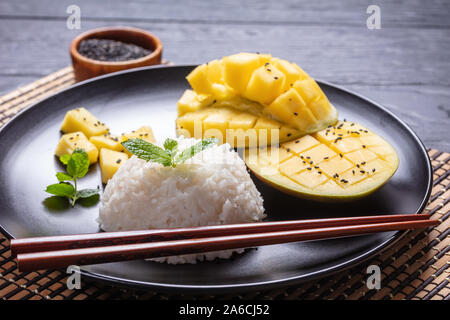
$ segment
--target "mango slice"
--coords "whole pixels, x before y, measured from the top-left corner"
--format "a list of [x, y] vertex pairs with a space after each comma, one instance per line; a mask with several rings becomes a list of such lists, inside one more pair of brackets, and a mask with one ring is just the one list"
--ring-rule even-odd
[[101, 122], [87, 110], [84, 108], [77, 108], [67, 112], [61, 126], [61, 131], [65, 133], [69, 133], [76, 132], [80, 131], [84, 133], [86, 137], [96, 136], [105, 134], [109, 131], [105, 124]]
[[367, 195], [378, 189], [390, 179], [398, 167], [399, 161], [397, 154], [390, 144], [373, 132], [354, 122], [341, 121], [336, 124], [311, 135], [307, 135], [280, 145], [263, 148], [246, 149], [245, 160], [247, 165], [254, 174], [263, 181], [284, 192], [302, 198], [331, 201], [356, 199]]
[[89, 140], [90, 142], [96, 146], [99, 151], [103, 148], [109, 149], [115, 151], [121, 151], [123, 148], [118, 137], [115, 137], [108, 134], [103, 134], [105, 135], [96, 136], [92, 136]]
[[108, 180], [112, 178], [122, 164], [128, 160], [128, 155], [122, 152], [119, 152], [104, 148], [100, 150], [100, 158], [99, 163], [101, 170], [102, 183], [107, 184]]
[[82, 149], [89, 155], [90, 164], [97, 162], [98, 154], [98, 150], [95, 145], [90, 142], [84, 134], [85, 133], [81, 132], [76, 132], [65, 134], [61, 137], [59, 142], [55, 151], [55, 155], [59, 157], [65, 154], [71, 154], [76, 148]]
[[[278, 130], [280, 138], [285, 132], [281, 129], [287, 127], [293, 137], [313, 133], [337, 122], [337, 111], [330, 103], [318, 84], [296, 64], [264, 54], [240, 53], [198, 66], [186, 77], [193, 90], [186, 90], [178, 102], [178, 128], [189, 119], [199, 121], [198, 127], [207, 127], [220, 131], [225, 140], [229, 123], [230, 116], [262, 118], [266, 121], [272, 121], [274, 125], [258, 128], [268, 130], [272, 129]], [[241, 129], [239, 136], [240, 140], [246, 140], [245, 135], [253, 127], [246, 124], [242, 127], [237, 126], [237, 122], [231, 125], [234, 130], [229, 136], [236, 136], [237, 130]], [[262, 135], [260, 130], [254, 130], [253, 134], [258, 137], [257, 145], [263, 146], [275, 142], [270, 137]], [[203, 109], [213, 108], [221, 111], [212, 120], [210, 110], [206, 113], [209, 117], [208, 124], [203, 124], [204, 116]], [[192, 130], [188, 129], [183, 135], [189, 134], [198, 138], [206, 137], [194, 135]], [[193, 128], [194, 124], [188, 124], [188, 128]], [[231, 141], [225, 141], [235, 146], [237, 145]], [[230, 112], [224, 112], [225, 107]]]

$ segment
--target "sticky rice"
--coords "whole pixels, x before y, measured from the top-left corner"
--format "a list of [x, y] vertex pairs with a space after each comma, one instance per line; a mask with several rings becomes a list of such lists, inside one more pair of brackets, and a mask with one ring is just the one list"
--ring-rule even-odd
[[[102, 229], [106, 231], [117, 231], [183, 227], [241, 223], [260, 221], [264, 218], [263, 200], [250, 177], [244, 162], [228, 144], [210, 147], [183, 163], [174, 167], [165, 167], [158, 163], [148, 162], [133, 156], [122, 166], [108, 183], [102, 196], [98, 221]], [[242, 249], [158, 258], [154, 261], [173, 263], [193, 263], [204, 260], [212, 260], [216, 258], [229, 258], [233, 252], [242, 253]], [[178, 141], [180, 150], [187, 148], [200, 140], [180, 138]]]

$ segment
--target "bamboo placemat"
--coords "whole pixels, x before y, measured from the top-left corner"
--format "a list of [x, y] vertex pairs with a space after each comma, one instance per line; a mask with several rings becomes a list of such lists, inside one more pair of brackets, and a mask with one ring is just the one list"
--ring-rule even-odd
[[[157, 292], [127, 289], [82, 279], [82, 286], [80, 290], [68, 290], [66, 284], [67, 274], [62, 271], [48, 271], [19, 273], [10, 253], [8, 240], [0, 234], [0, 299], [24, 299], [185, 299], [305, 299], [425, 299], [450, 300], [449, 274], [450, 270], [450, 175], [450, 153], [441, 152], [436, 150], [429, 150], [434, 172], [434, 185], [430, 201], [424, 210], [442, 222], [439, 226], [425, 230], [409, 231], [402, 239], [384, 252], [364, 263], [326, 278], [276, 290], [217, 296], [203, 295], [202, 296], [163, 294]], [[35, 102], [74, 83], [72, 68], [67, 67], [26, 86], [0, 97], [0, 127], [8, 121], [18, 112]], [[368, 276], [365, 271], [370, 264], [381, 267], [381, 290], [368, 289], [365, 282]]]

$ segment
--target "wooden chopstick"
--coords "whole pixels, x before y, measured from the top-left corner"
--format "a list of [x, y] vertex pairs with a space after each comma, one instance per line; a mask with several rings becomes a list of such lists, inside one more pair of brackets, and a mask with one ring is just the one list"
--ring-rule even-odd
[[155, 242], [75, 249], [18, 254], [17, 257], [19, 270], [23, 272], [36, 270], [61, 268], [71, 265], [84, 265], [143, 259], [184, 254], [188, 254], [221, 250], [242, 248], [293, 242], [314, 240], [350, 236], [379, 232], [410, 229], [423, 228], [439, 224], [439, 220], [419, 220], [413, 221], [367, 224], [352, 226], [345, 226], [309, 229], [234, 235]]
[[108, 246], [123, 244], [132, 244], [159, 241], [177, 240], [195, 238], [211, 237], [229, 235], [285, 231], [295, 229], [306, 229], [338, 226], [408, 221], [429, 219], [429, 214], [401, 214], [397, 215], [385, 215], [354, 217], [336, 218], [265, 222], [240, 224], [211, 226], [188, 228], [164, 229], [135, 231], [113, 232], [105, 232], [90, 234], [56, 236], [16, 239], [11, 239], [11, 252], [14, 257], [20, 253], [26, 253], [69, 249]]

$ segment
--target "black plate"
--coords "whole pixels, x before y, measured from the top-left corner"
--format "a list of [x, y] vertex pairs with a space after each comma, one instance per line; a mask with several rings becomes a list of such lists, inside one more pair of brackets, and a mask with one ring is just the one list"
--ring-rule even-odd
[[[42, 235], [53, 235], [98, 232], [96, 220], [99, 208], [77, 206], [73, 209], [61, 210], [47, 207], [45, 186], [55, 182], [55, 172], [62, 169], [52, 154], [59, 139], [59, 127], [66, 111], [82, 105], [103, 121], [116, 133], [126, 132], [143, 125], [151, 125], [159, 141], [167, 136], [174, 136], [176, 112], [176, 101], [188, 86], [185, 78], [193, 66], [176, 66], [138, 69], [105, 76], [75, 85], [34, 105], [17, 116], [0, 131], [0, 225], [7, 236], [19, 238]], [[106, 264], [82, 267], [85, 276], [127, 285], [150, 287], [159, 290], [189, 291], [198, 290], [211, 292], [260, 289], [298, 282], [326, 275], [357, 263], [375, 254], [401, 236], [402, 232], [389, 232], [370, 235], [331, 240], [268, 246], [250, 250], [229, 260], [203, 262], [196, 265], [170, 265], [141, 261]], [[432, 174], [427, 153], [419, 139], [408, 126], [387, 110], [371, 101], [348, 91], [320, 81], [322, 88], [340, 113], [340, 117], [356, 121], [378, 133], [393, 145], [400, 157], [400, 166], [392, 179], [376, 193], [359, 201], [345, 204], [323, 204], [290, 197], [254, 179], [263, 197], [269, 220], [297, 219], [394, 213], [417, 213], [423, 209], [430, 195]], [[82, 179], [82, 185], [88, 187], [96, 186], [101, 181], [99, 169], [95, 165], [86, 178]]]

